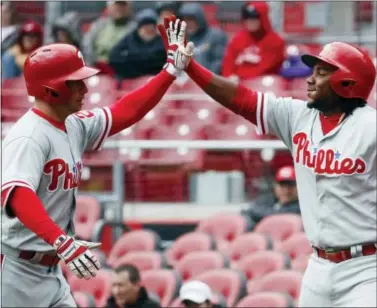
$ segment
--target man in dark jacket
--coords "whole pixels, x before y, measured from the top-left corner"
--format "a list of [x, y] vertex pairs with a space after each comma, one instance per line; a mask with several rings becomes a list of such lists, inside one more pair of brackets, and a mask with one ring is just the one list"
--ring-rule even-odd
[[141, 284], [140, 274], [138, 270], [134, 265], [126, 264], [116, 268], [112, 274], [112, 296], [108, 300], [107, 308], [160, 308], [160, 305], [156, 302], [149, 298], [148, 294], [145, 288]]
[[293, 166], [282, 166], [277, 172], [275, 176], [274, 191], [274, 199], [269, 198], [265, 199], [266, 203], [259, 202], [254, 204], [248, 209], [243, 212], [245, 214], [249, 216], [253, 221], [258, 222], [266, 216], [276, 214], [285, 213], [289, 213], [300, 214], [300, 210], [297, 191], [296, 183], [295, 174]]
[[155, 11], [151, 9], [144, 9], [136, 15], [137, 29], [135, 30], [129, 35], [120, 40], [113, 48], [110, 53], [110, 65], [116, 73], [116, 77], [119, 79], [128, 79], [135, 78], [147, 75], [154, 75], [159, 73], [166, 61], [166, 54], [162, 40], [157, 30], [158, 17]]

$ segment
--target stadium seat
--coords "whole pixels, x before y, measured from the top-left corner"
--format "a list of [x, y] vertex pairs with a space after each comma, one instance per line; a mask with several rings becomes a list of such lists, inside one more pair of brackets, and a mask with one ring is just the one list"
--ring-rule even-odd
[[243, 259], [244, 256], [248, 256], [259, 251], [263, 251], [273, 249], [273, 242], [267, 235], [251, 232], [250, 232], [237, 236], [234, 241], [229, 245], [228, 254], [232, 262], [237, 262]]
[[264, 218], [257, 224], [253, 230], [255, 232], [264, 234], [268, 235], [275, 241], [283, 241], [290, 237], [292, 234], [303, 231], [302, 220], [300, 215], [294, 214], [278, 214], [274, 215], [271, 215]]
[[77, 237], [81, 239], [87, 240], [91, 239], [94, 226], [101, 215], [101, 206], [99, 202], [93, 197], [81, 195], [83, 196], [77, 196], [76, 201], [75, 224], [75, 232]]
[[141, 87], [148, 83], [154, 76], [152, 75], [146, 75], [148, 76], [143, 76], [136, 78], [130, 79], [126, 79], [121, 82], [120, 87], [120, 92], [126, 94], [140, 88]]
[[377, 82], [375, 82], [374, 86], [370, 95], [368, 99], [368, 104], [374, 108], [376, 109], [377, 107]]
[[294, 302], [288, 294], [284, 294], [276, 292], [259, 292], [259, 293], [248, 295], [239, 301], [236, 306], [238, 308], [258, 307], [259, 308], [265, 307], [286, 308], [291, 308], [295, 307]]
[[146, 288], [148, 292], [152, 292], [159, 296], [161, 300], [161, 306], [164, 307], [168, 306], [177, 295], [181, 286], [181, 279], [180, 275], [176, 272], [172, 270], [164, 269], [155, 270], [145, 271], [141, 273], [141, 278], [143, 286]]
[[291, 90], [290, 91], [290, 96], [291, 96], [296, 99], [300, 99], [306, 101], [308, 97], [307, 96], [307, 83], [306, 78], [295, 78], [291, 80], [290, 85]]
[[283, 96], [287, 96], [288, 85], [286, 80], [282, 77], [278, 75], [266, 75], [258, 77], [252, 79], [243, 81], [242, 84], [246, 87], [254, 91], [262, 92], [267, 93], [272, 93], [278, 97]]
[[253, 225], [251, 221], [248, 217], [239, 214], [231, 213], [220, 213], [209, 217], [200, 221], [196, 229], [198, 231], [207, 233], [212, 235], [216, 238], [218, 238], [229, 241], [233, 241], [237, 237], [246, 232], [252, 229]]
[[141, 273], [143, 271], [164, 268], [166, 264], [165, 263], [164, 257], [160, 252], [154, 251], [132, 251], [115, 260], [113, 266], [115, 268], [121, 265], [127, 264], [131, 264], [137, 267]]
[[303, 255], [310, 255], [313, 251], [313, 249], [305, 233], [304, 232], [301, 232], [293, 234], [290, 237], [281, 243], [280, 242], [279, 251], [280, 251], [284, 252], [290, 255], [291, 259], [295, 259], [300, 256]]
[[290, 295], [294, 301], [298, 300], [300, 293], [302, 277], [302, 273], [297, 271], [291, 270], [283, 270], [279, 271], [275, 271], [268, 274], [259, 279], [258, 283], [252, 284], [251, 288], [248, 289], [248, 293], [253, 294], [258, 292], [267, 291], [280, 292], [284, 292]]
[[204, 131], [206, 139], [213, 140], [245, 140], [247, 141], [255, 139], [260, 139], [260, 137], [257, 133], [255, 125], [248, 121], [237, 115], [231, 115], [232, 119], [228, 119], [228, 123], [215, 126], [207, 125]]
[[225, 268], [229, 267], [229, 260], [221, 253], [217, 251], [198, 251], [187, 254], [181, 258], [174, 267], [176, 271], [180, 273], [181, 276], [184, 281], [189, 280], [203, 272], [210, 270], [217, 269]]
[[91, 77], [87, 79], [86, 84], [89, 92], [85, 96], [84, 105], [84, 109], [92, 109], [98, 107], [102, 107], [111, 105], [117, 101], [118, 95], [116, 90], [117, 88], [117, 81], [113, 77], [106, 75], [97, 75]]
[[218, 269], [214, 270], [207, 271], [193, 278], [193, 279], [201, 281], [207, 284], [214, 291], [221, 293], [226, 299], [227, 307], [231, 307], [236, 304], [236, 302], [246, 294], [246, 279], [245, 275], [241, 272], [231, 269]]
[[301, 255], [296, 258], [297, 259], [292, 260], [292, 266], [291, 264], [292, 269], [302, 272], [305, 272], [306, 269], [311, 255]]
[[93, 296], [89, 294], [82, 292], [77, 291], [72, 293], [74, 299], [76, 303], [79, 308], [92, 308], [96, 307], [95, 300]]
[[178, 261], [182, 259], [185, 255], [197, 251], [207, 251], [216, 249], [216, 242], [214, 238], [210, 235], [203, 232], [190, 232], [183, 235], [176, 239], [166, 252], [167, 261], [169, 265], [174, 266], [176, 265]]
[[261, 251], [253, 253], [249, 256], [245, 256], [241, 261], [237, 263], [237, 269], [243, 272], [246, 276], [249, 281], [256, 280], [271, 272], [278, 270], [286, 269], [290, 268], [290, 261], [289, 256], [283, 253], [269, 250], [271, 251]]
[[111, 295], [111, 287], [110, 272], [106, 270], [102, 269], [97, 272], [97, 275], [89, 280], [81, 279], [74, 275], [70, 277], [68, 282], [71, 288], [72, 293], [73, 292], [77, 291], [90, 294], [95, 298], [96, 307], [106, 307], [108, 297]]
[[124, 234], [116, 241], [113, 247], [110, 252], [108, 259], [108, 263], [111, 267], [117, 259], [131, 251], [154, 251], [160, 249], [160, 239], [157, 233], [153, 231], [149, 230], [134, 230], [136, 231], [131, 231]]

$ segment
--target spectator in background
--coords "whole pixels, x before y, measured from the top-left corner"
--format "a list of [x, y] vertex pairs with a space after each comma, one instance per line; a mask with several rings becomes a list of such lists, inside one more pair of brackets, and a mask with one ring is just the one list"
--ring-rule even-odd
[[222, 306], [213, 303], [214, 299], [213, 298], [212, 292], [209, 286], [203, 282], [199, 281], [192, 280], [183, 284], [181, 288], [179, 293], [179, 297], [184, 307], [191, 308], [217, 308]]
[[213, 72], [217, 73], [221, 73], [221, 65], [227, 41], [227, 35], [220, 29], [208, 27], [204, 12], [200, 4], [196, 3], [184, 3], [179, 10], [178, 16], [187, 23], [187, 39], [195, 44], [194, 56], [196, 61]]
[[16, 43], [18, 38], [20, 25], [17, 22], [16, 13], [12, 4], [10, 1], [2, 1], [1, 4], [1, 52], [3, 53]]
[[159, 21], [158, 23], [164, 24], [164, 18], [170, 17], [172, 15], [177, 15], [177, 12], [180, 4], [174, 1], [158, 1], [156, 4], [155, 8], [157, 13], [159, 17]]
[[107, 1], [107, 16], [102, 17], [95, 21], [90, 27], [88, 31], [84, 36], [83, 41], [83, 51], [84, 57], [88, 65], [96, 65], [100, 68], [108, 63], [110, 51], [119, 41], [130, 33], [135, 29], [136, 24], [132, 19], [131, 3], [128, 1]]
[[[242, 213], [249, 216], [253, 221], [257, 223], [266, 216], [276, 214], [285, 213], [289, 213], [300, 214], [300, 210], [298, 198], [294, 166], [284, 166], [279, 168], [275, 175], [274, 192], [274, 199], [264, 204], [260, 202], [251, 205], [249, 209], [246, 210]], [[265, 199], [266, 202], [269, 199]]]
[[64, 43], [73, 45], [80, 49], [81, 37], [81, 29], [79, 15], [75, 12], [68, 12], [58, 19], [53, 23], [52, 28], [53, 42], [58, 43]]
[[286, 58], [281, 68], [280, 69], [280, 74], [282, 77], [289, 78], [300, 78], [310, 76], [312, 73], [312, 68], [309, 67], [302, 62], [301, 57], [301, 53], [299, 47], [296, 45], [291, 45], [287, 47], [286, 52]]
[[222, 75], [230, 78], [234, 80], [245, 80], [267, 74], [278, 74], [284, 59], [285, 42], [272, 28], [269, 18], [269, 7], [264, 1], [251, 1], [246, 3], [242, 6], [241, 17], [244, 28], [240, 32], [236, 33], [228, 45], [224, 57], [222, 69]]
[[25, 61], [28, 55], [33, 51], [41, 46], [43, 41], [43, 31], [41, 26], [37, 23], [33, 21], [28, 21], [23, 24], [20, 30], [18, 38], [18, 42], [12, 47], [2, 54], [2, 78], [5, 79], [14, 78], [19, 76], [22, 74]]
[[112, 50], [110, 54], [110, 65], [115, 72], [118, 79], [124, 79], [135, 78], [146, 75], [154, 75], [159, 73], [166, 61], [166, 54], [162, 40], [158, 32], [157, 27], [158, 17], [155, 11], [151, 9], [144, 9], [138, 13], [136, 17], [137, 27], [131, 34], [123, 38]]
[[107, 308], [159, 308], [160, 306], [158, 303], [149, 298], [148, 294], [145, 288], [141, 285], [141, 281], [140, 274], [138, 270], [135, 266], [129, 264], [125, 264], [118, 267], [114, 270], [111, 276], [112, 288], [112, 296], [108, 300]]

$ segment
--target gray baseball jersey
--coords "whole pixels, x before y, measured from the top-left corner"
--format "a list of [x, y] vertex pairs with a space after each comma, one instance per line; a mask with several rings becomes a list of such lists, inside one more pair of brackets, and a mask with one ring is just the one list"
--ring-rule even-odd
[[53, 248], [23, 225], [17, 218], [11, 217], [7, 209], [7, 200], [12, 187], [23, 186], [32, 189], [39, 197], [52, 220], [64, 230], [70, 234], [74, 234], [73, 221], [75, 206], [75, 199], [80, 181], [82, 169], [82, 155], [85, 150], [97, 150], [101, 148], [111, 128], [111, 113], [108, 107], [89, 111], [82, 111], [68, 117], [65, 122], [65, 131], [38, 111], [34, 109], [29, 110], [11, 129], [2, 144], [2, 192], [8, 189], [7, 194], [2, 201], [2, 223], [1, 227], [2, 235], [2, 243], [16, 249], [39, 251], [49, 251]]
[[322, 130], [318, 110], [307, 108], [305, 101], [289, 98], [277, 98], [273, 95], [269, 94], [258, 93], [257, 118], [257, 128], [263, 134], [274, 134], [284, 142], [293, 155], [295, 167], [298, 191], [304, 228], [312, 245], [323, 248], [332, 247], [338, 248], [377, 241], [376, 197], [376, 110], [369, 106], [358, 108], [337, 127], [324, 136]]

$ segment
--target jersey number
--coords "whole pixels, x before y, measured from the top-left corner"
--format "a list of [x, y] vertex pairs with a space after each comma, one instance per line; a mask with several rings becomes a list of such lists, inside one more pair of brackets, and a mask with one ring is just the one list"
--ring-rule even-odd
[[94, 113], [90, 111], [80, 111], [74, 114], [76, 115], [76, 116], [81, 119], [90, 118], [94, 116]]

